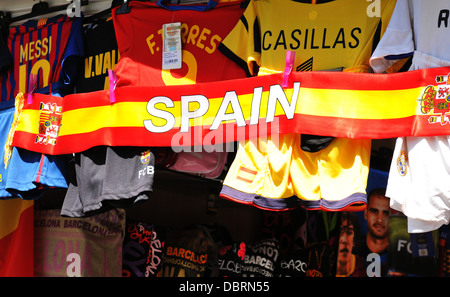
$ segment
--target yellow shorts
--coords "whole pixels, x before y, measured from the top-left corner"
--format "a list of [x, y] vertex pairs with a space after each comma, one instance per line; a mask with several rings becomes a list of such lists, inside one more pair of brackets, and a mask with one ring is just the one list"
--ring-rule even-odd
[[325, 148], [317, 152], [305, 152], [300, 147], [301, 134], [287, 134], [267, 139], [255, 139], [239, 142], [237, 153], [224, 181], [220, 196], [223, 198], [269, 210], [286, 210], [300, 206], [310, 210], [349, 211], [359, 211], [365, 209], [367, 200], [366, 190], [370, 159], [371, 139], [358, 139], [336, 138]]

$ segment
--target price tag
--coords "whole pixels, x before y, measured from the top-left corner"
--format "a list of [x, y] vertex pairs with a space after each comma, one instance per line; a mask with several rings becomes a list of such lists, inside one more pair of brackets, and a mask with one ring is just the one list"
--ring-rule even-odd
[[181, 23], [176, 23], [163, 24], [163, 42], [162, 65], [162, 69], [178, 69], [182, 67], [182, 55], [181, 32]]

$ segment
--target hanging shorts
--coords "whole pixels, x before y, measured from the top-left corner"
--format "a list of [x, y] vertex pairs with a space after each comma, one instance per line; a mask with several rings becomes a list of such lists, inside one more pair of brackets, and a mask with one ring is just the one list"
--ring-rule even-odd
[[33, 200], [41, 197], [44, 191], [51, 189], [66, 189], [68, 186], [68, 156], [64, 155], [52, 156], [34, 152], [19, 148], [13, 147], [11, 155], [6, 166], [4, 157], [5, 153], [5, 146], [10, 129], [14, 119], [15, 108], [0, 110], [0, 149], [3, 153], [1, 154], [0, 175], [0, 199], [21, 198], [27, 200]]
[[369, 167], [371, 144], [371, 139], [356, 139], [336, 138], [332, 140], [328, 146], [316, 152], [307, 152], [301, 149], [301, 134], [287, 134], [285, 135], [277, 135], [277, 139], [255, 139], [239, 142], [237, 153], [224, 181], [220, 196], [223, 198], [269, 210], [285, 210], [295, 208], [299, 206], [312, 210], [320, 209], [333, 211], [344, 210], [352, 210], [357, 211], [365, 209], [367, 200], [366, 195], [366, 190]]
[[147, 200], [153, 185], [155, 157], [149, 148], [135, 147], [116, 147], [98, 146], [90, 149], [84, 152], [75, 154], [75, 175], [70, 182], [69, 187], [63, 202], [61, 213], [62, 216], [73, 217], [83, 217], [114, 208], [124, 208], [132, 205], [138, 202]]

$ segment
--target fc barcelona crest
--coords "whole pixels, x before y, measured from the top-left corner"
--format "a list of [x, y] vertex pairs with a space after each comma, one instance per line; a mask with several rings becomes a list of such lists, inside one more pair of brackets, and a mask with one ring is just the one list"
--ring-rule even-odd
[[141, 153], [141, 157], [140, 159], [142, 164], [146, 164], [149, 163], [149, 162], [151, 158], [150, 150], [147, 150]]

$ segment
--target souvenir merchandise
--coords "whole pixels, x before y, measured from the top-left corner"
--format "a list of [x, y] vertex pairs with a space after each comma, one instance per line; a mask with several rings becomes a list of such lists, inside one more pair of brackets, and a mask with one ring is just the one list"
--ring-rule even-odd
[[12, 56], [13, 66], [1, 79], [1, 108], [6, 108], [14, 106], [14, 99], [19, 92], [26, 93], [37, 91], [47, 94], [57, 94], [61, 96], [71, 93], [84, 55], [84, 48], [82, 22], [82, 18], [71, 19], [66, 15], [59, 15], [49, 18], [32, 19], [11, 28], [8, 37], [8, 47]]
[[450, 274], [450, 259], [449, 254], [450, 250], [449, 241], [449, 225], [445, 225], [440, 228], [437, 251], [438, 255], [437, 265], [438, 267], [437, 271], [437, 275], [441, 277], [448, 277]]
[[[447, 157], [449, 149], [449, 140], [447, 135], [424, 137], [399, 137], [396, 142], [391, 164], [387, 189], [387, 195], [390, 199], [392, 208], [405, 214], [408, 219], [408, 233], [421, 233], [436, 230], [441, 226], [449, 223], [450, 214], [448, 205], [450, 189], [445, 179], [449, 174], [449, 161]], [[436, 1], [430, 6], [427, 1], [413, 0], [398, 0], [386, 32], [372, 55], [371, 64], [374, 70], [378, 73], [388, 70], [397, 63], [401, 62], [402, 58], [409, 57], [413, 60], [408, 70], [449, 66], [450, 56], [447, 50], [448, 46], [448, 23], [444, 16], [448, 3], [444, 1]], [[428, 97], [418, 98], [423, 106], [422, 112], [430, 116], [430, 123], [436, 122], [446, 126], [448, 109], [446, 101], [448, 86], [445, 79], [442, 83], [437, 76], [436, 81], [431, 87], [432, 95]]]
[[158, 277], [162, 263], [162, 259], [163, 253], [165, 228], [142, 222], [127, 222], [126, 227], [126, 231], [123, 243], [122, 268], [122, 277]]
[[[98, 145], [121, 146], [145, 146], [170, 147], [180, 151], [181, 138], [204, 148], [236, 141], [288, 134], [296, 134], [305, 130], [314, 133], [326, 133], [351, 140], [372, 138], [378, 140], [406, 135], [415, 136], [446, 135], [450, 126], [437, 124], [433, 119], [417, 110], [421, 104], [416, 98], [424, 96], [430, 85], [435, 83], [436, 78], [450, 71], [450, 67], [440, 67], [393, 74], [384, 74], [310, 71], [290, 73], [289, 78], [294, 83], [283, 88], [281, 83], [284, 73], [239, 79], [189, 85], [157, 86], [131, 86], [93, 92], [66, 95], [62, 98], [34, 93], [32, 102], [22, 101], [18, 109], [18, 122], [11, 131], [13, 146], [52, 155], [79, 152]], [[40, 105], [35, 102], [39, 101], [62, 106], [62, 122], [55, 142], [50, 147], [36, 141], [36, 127], [35, 114]], [[149, 98], [149, 94], [165, 94], [156, 96]], [[228, 113], [228, 108], [233, 108], [236, 112]], [[94, 111], [97, 117], [91, 117]]]
[[[181, 5], [173, 5], [165, 1], [143, 2], [130, 2], [129, 7], [130, 11], [122, 14], [117, 7], [113, 16], [121, 59], [118, 63], [115, 71], [117, 76], [117, 87], [126, 86], [137, 86], [182, 85], [241, 78], [245, 77], [245, 72], [231, 61], [222, 55], [217, 49], [220, 43], [239, 19], [243, 11], [242, 1], [210, 1], [205, 4]], [[226, 144], [222, 147], [206, 146], [196, 146], [189, 140], [180, 139], [181, 147], [176, 148], [177, 159], [173, 165], [168, 168], [172, 170], [199, 175], [204, 177], [213, 178], [218, 178], [224, 169], [228, 151]], [[169, 29], [179, 34], [179, 41], [172, 46], [179, 50], [169, 50], [165, 40], [169, 40], [172, 33]], [[228, 21], [224, 22], [217, 22], [218, 19]], [[167, 68], [164, 63], [168, 63]]]
[[[146, 200], [152, 189], [153, 176], [155, 168], [154, 153], [146, 148], [98, 146], [76, 153], [74, 157], [76, 180], [71, 181], [62, 208], [62, 216], [81, 217], [113, 207], [131, 205], [139, 201]], [[94, 23], [85, 26], [85, 46], [86, 56], [84, 60], [82, 74], [75, 84], [75, 92], [80, 93], [92, 92], [109, 89], [109, 71], [114, 69], [120, 57], [117, 44], [113, 22], [111, 18], [98, 20]]]
[[[349, 1], [327, 1], [315, 4], [309, 1], [250, 1], [240, 21], [218, 48], [251, 75], [257, 76], [280, 72], [285, 69], [288, 49], [295, 52], [292, 71], [302, 71], [333, 70], [351, 72], [368, 72], [371, 50], [378, 37], [384, 32], [394, 7], [395, 1], [380, 1], [382, 15], [375, 17], [369, 17], [366, 12], [368, 3]], [[240, 142], [236, 157], [228, 172], [224, 182], [221, 197], [266, 209], [281, 210], [291, 209], [300, 205], [308, 209], [339, 210], [353, 210], [364, 209], [366, 202], [366, 186], [370, 157], [371, 139], [349, 139], [297, 134], [285, 134], [275, 138], [271, 137], [254, 139]], [[355, 17], [348, 18], [349, 13]]]
[[30, 277], [34, 276], [34, 262], [35, 256], [32, 247], [34, 243], [34, 201], [18, 199], [0, 200], [0, 216], [1, 220], [0, 235], [0, 277]]
[[242, 277], [242, 273], [246, 251], [246, 243], [242, 241], [240, 242], [235, 242], [229, 245], [221, 247], [217, 252], [218, 262], [218, 270], [219, 268], [218, 276], [223, 277]]
[[183, 228], [167, 230], [164, 246], [163, 257], [161, 269], [161, 277], [200, 277], [217, 276], [218, 272], [217, 261], [217, 248], [214, 241], [208, 229], [203, 226], [197, 225]]
[[437, 265], [438, 254], [436, 253], [438, 232], [434, 231], [425, 233], [408, 233], [408, 225], [407, 217], [401, 213], [393, 213], [390, 218], [389, 236], [388, 267], [387, 276], [391, 277], [406, 276], [418, 276], [427, 277], [436, 276], [438, 272]]
[[[126, 86], [141, 86], [182, 85], [233, 79], [245, 77], [245, 72], [222, 54], [217, 48], [238, 21], [244, 10], [241, 6], [242, 1], [209, 1], [205, 4], [193, 5], [186, 4], [182, 5], [169, 4], [169, 1], [130, 1], [127, 12], [122, 12], [120, 7], [115, 8], [113, 12], [113, 19], [120, 56], [120, 60], [117, 64], [115, 70], [117, 77], [117, 87]], [[173, 24], [176, 31], [180, 38], [179, 45], [174, 42], [174, 46], [182, 47], [180, 54], [183, 63], [179, 66], [164, 70], [163, 63], [167, 48], [162, 41], [168, 32], [162, 30], [165, 24]], [[222, 22], [217, 20], [227, 20]]]
[[278, 241], [274, 239], [266, 239], [251, 244], [246, 246], [246, 250], [243, 263], [242, 270], [242, 277], [274, 277], [275, 275], [276, 264], [279, 259], [279, 248]]
[[[27, 15], [0, 1], [0, 263], [0, 277], [115, 277], [127, 282], [146, 281], [148, 289], [188, 293], [282, 293], [280, 289], [326, 288], [313, 282], [334, 280], [339, 283], [371, 278], [425, 278], [450, 276], [449, 186], [450, 166], [450, 57], [449, 48], [450, 1], [434, 0], [432, 5], [424, 0], [154, 0], [114, 0], [110, 3], [79, 1], [57, 7], [40, 0]], [[30, 0], [16, 0], [19, 7]]]
[[84, 35], [85, 53], [84, 62], [82, 65], [81, 73], [75, 83], [75, 92], [77, 93], [90, 92], [109, 89], [109, 70], [114, 70], [116, 65], [120, 59], [120, 55], [118, 49], [113, 22], [111, 18], [95, 20], [92, 24], [87, 24], [84, 28]]
[[34, 225], [35, 229], [35, 250], [34, 275], [42, 277], [78, 277], [82, 276], [89, 277], [118, 277], [122, 275], [122, 247], [125, 231], [125, 211], [121, 209], [110, 210], [87, 218], [65, 218], [60, 215], [60, 210], [51, 209], [35, 211]]
[[[345, 214], [353, 228], [347, 227], [349, 235], [353, 236], [353, 242], [344, 242], [344, 246], [355, 260], [354, 264], [362, 264], [359, 273], [353, 273], [343, 276], [360, 277], [379, 277], [387, 275], [387, 258], [389, 243], [389, 220], [391, 212], [389, 198], [385, 195], [388, 176], [388, 172], [383, 171], [376, 169], [370, 169], [367, 188], [368, 198], [368, 202], [366, 210], [359, 212]], [[341, 238], [343, 235], [343, 230], [341, 230]]]
[[155, 160], [151, 149], [139, 147], [107, 147], [99, 146], [91, 149], [83, 153], [75, 155], [75, 175], [69, 185], [61, 210], [61, 215], [69, 217], [83, 217], [109, 209], [114, 208], [125, 208], [135, 204], [149, 199], [149, 195], [152, 191], [155, 171]]
[[[13, 67], [3, 76], [2, 89], [2, 101], [4, 122], [2, 130], [4, 135], [2, 146], [4, 153], [4, 162], [2, 178], [2, 186], [3, 197], [17, 196], [27, 199], [34, 199], [42, 194], [40, 184], [44, 188], [52, 187], [67, 188], [67, 156], [50, 156], [25, 150], [10, 146], [12, 136], [7, 131], [16, 124], [18, 115], [11, 117], [11, 110], [15, 102], [23, 102], [25, 92], [36, 92], [60, 97], [71, 92], [75, 80], [80, 59], [84, 54], [82, 35], [82, 19], [72, 20], [62, 14], [48, 19], [30, 20], [20, 25], [11, 28], [8, 38], [8, 47], [12, 55]], [[45, 141], [52, 141], [61, 119], [61, 106], [41, 104], [39, 117], [36, 121], [42, 124], [39, 130], [46, 134]], [[40, 47], [35, 49], [34, 45]]]

